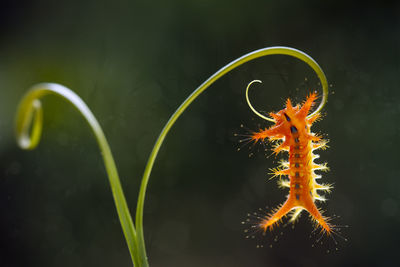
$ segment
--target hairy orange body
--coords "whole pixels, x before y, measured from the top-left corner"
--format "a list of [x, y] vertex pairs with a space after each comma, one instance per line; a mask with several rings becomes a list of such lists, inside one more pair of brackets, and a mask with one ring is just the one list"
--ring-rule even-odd
[[[328, 219], [322, 215], [320, 211], [315, 204], [316, 200], [324, 201], [324, 198], [317, 193], [321, 190], [329, 191], [332, 187], [329, 185], [318, 184], [316, 180], [322, 177], [314, 172], [317, 170], [328, 170], [326, 164], [318, 164], [314, 163], [314, 159], [318, 158], [318, 155], [313, 154], [313, 151], [319, 148], [325, 148], [327, 142], [311, 133], [310, 129], [313, 123], [320, 117], [318, 113], [308, 118], [306, 118], [316, 98], [316, 94], [311, 94], [302, 106], [292, 106], [290, 99], [287, 99], [286, 108], [276, 113], [270, 113], [270, 116], [275, 120], [275, 124], [269, 128], [252, 134], [251, 138], [256, 142], [263, 141], [267, 138], [271, 141], [274, 140], [283, 140], [273, 151], [277, 154], [282, 151], [289, 151], [289, 160], [281, 162], [282, 167], [272, 170], [274, 175], [280, 178], [279, 182], [282, 187], [289, 187], [290, 191], [286, 202], [268, 216], [260, 223], [260, 227], [265, 230], [270, 229], [292, 210], [292, 216], [291, 221], [295, 221], [296, 217], [300, 214], [303, 209], [307, 210], [315, 222], [329, 235], [332, 230], [332, 226], [328, 223]], [[281, 178], [283, 175], [290, 179]]]

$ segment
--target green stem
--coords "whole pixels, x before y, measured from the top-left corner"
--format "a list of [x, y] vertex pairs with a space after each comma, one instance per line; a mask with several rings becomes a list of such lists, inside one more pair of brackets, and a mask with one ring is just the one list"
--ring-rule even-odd
[[19, 104], [16, 120], [16, 130], [17, 142], [22, 149], [34, 149], [38, 144], [40, 140], [43, 120], [42, 118], [43, 114], [40, 99], [45, 96], [51, 94], [59, 96], [71, 103], [82, 115], [86, 120], [90, 126], [97, 140], [105, 165], [119, 218], [133, 262], [135, 266], [141, 266], [138, 251], [137, 236], [121, 185], [119, 177], [110, 148], [103, 132], [98, 122], [91, 111], [78, 95], [69, 89], [61, 85], [52, 83], [43, 83], [34, 86], [26, 94]]
[[321, 82], [323, 93], [321, 103], [312, 115], [318, 113], [326, 103], [328, 94], [328, 84], [324, 73], [318, 64], [308, 55], [296, 49], [285, 47], [268, 47], [247, 54], [231, 62], [219, 70], [209, 78], [202, 84], [182, 103], [171, 117], [162, 130], [154, 146], [149, 158], [143, 175], [138, 198], [136, 213], [136, 225], [139, 251], [143, 266], [148, 266], [145, 245], [143, 227], [143, 213], [146, 190], [151, 172], [156, 158], [160, 148], [166, 136], [171, 128], [179, 117], [190, 104], [205, 90], [212, 84], [228, 72], [249, 61], [261, 57], [271, 55], [288, 55], [299, 59], [306, 63], [315, 71]]

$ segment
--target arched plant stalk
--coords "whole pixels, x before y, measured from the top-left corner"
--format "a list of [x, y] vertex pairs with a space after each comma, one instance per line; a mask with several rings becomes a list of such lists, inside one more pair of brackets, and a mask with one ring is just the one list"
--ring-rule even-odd
[[36, 85], [29, 90], [20, 103], [17, 114], [16, 123], [16, 131], [17, 141], [20, 147], [24, 149], [34, 149], [40, 141], [43, 120], [42, 119], [43, 114], [40, 99], [46, 95], [52, 94], [60, 96], [72, 104], [83, 116], [89, 124], [94, 134], [99, 145], [109, 179], [117, 211], [130, 253], [134, 265], [140, 267], [147, 267], [148, 263], [145, 246], [143, 227], [143, 213], [146, 190], [150, 175], [156, 158], [160, 148], [167, 134], [178, 118], [191, 103], [206, 89], [217, 80], [230, 71], [243, 64], [251, 60], [268, 55], [287, 55], [295, 57], [301, 60], [307, 64], [315, 71], [321, 82], [323, 93], [322, 99], [319, 106], [313, 114], [319, 112], [323, 107], [327, 100], [328, 92], [328, 84], [325, 76], [322, 70], [316, 62], [308, 55], [298, 50], [287, 47], [269, 47], [252, 52], [241, 57], [233, 61], [215, 73], [195, 90], [181, 105], [170, 118], [157, 139], [146, 165], [140, 188], [137, 205], [136, 214], [136, 229], [135, 229], [123, 192], [118, 174], [111, 151], [101, 128], [95, 117], [85, 103], [73, 92], [69, 89], [61, 85], [52, 83], [44, 83]]
[[22, 149], [33, 149], [38, 145], [41, 135], [43, 119], [42, 120], [43, 113], [40, 99], [47, 95], [56, 95], [61, 97], [73, 105], [81, 114], [89, 124], [94, 134], [100, 149], [108, 176], [118, 215], [131, 256], [133, 262], [135, 266], [141, 266], [139, 261], [140, 257], [137, 242], [136, 232], [121, 185], [117, 169], [110, 148], [103, 132], [98, 122], [91, 111], [79, 96], [69, 89], [61, 85], [52, 83], [43, 83], [34, 86], [28, 91], [19, 104], [16, 120], [16, 134], [17, 142]]

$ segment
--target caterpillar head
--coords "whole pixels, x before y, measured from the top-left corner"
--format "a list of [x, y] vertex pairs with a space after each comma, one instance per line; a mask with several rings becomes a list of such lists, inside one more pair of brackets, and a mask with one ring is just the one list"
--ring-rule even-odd
[[276, 113], [270, 113], [270, 116], [275, 120], [275, 124], [266, 130], [265, 134], [271, 139], [280, 139], [284, 137], [287, 137], [298, 134], [302, 135], [306, 135], [310, 132], [310, 128], [313, 122], [319, 117], [319, 113], [309, 118], [307, 116], [309, 113], [311, 108], [314, 104], [317, 97], [315, 93], [311, 93], [307, 98], [303, 105], [299, 105], [293, 106], [290, 99], [287, 100], [285, 108]]

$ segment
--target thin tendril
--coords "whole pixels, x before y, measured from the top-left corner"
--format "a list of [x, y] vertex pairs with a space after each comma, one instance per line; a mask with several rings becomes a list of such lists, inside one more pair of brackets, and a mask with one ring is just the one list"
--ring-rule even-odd
[[261, 57], [271, 55], [287, 55], [295, 57], [306, 63], [315, 71], [321, 82], [323, 92], [322, 101], [320, 105], [310, 116], [314, 115], [320, 111], [327, 101], [328, 91], [328, 84], [324, 73], [317, 63], [308, 55], [296, 49], [287, 47], [278, 47], [265, 48], [251, 52], [231, 62], [219, 70], [198, 87], [178, 108], [170, 118], [162, 130], [156, 142], [150, 155], [143, 175], [138, 198], [136, 213], [136, 217], [137, 235], [141, 258], [147, 259], [145, 245], [143, 227], [143, 215], [145, 196], [149, 179], [154, 163], [160, 148], [167, 134], [176, 121], [189, 105], [204, 91], [212, 84], [227, 73], [239, 66], [251, 60]]
[[56, 95], [61, 97], [73, 105], [81, 114], [89, 124], [97, 140], [103, 159], [108, 176], [119, 218], [133, 262], [135, 266], [140, 266], [139, 252], [136, 232], [126, 201], [112, 154], [104, 134], [98, 122], [91, 111], [79, 96], [69, 89], [61, 85], [52, 83], [44, 83], [33, 86], [25, 95], [19, 105], [16, 118], [16, 136], [17, 142], [22, 149], [34, 149], [40, 142], [43, 120], [43, 113], [40, 99], [47, 95]]
[[246, 90], [246, 94], [245, 92], [246, 98], [246, 100], [249, 107], [256, 115], [266, 120], [273, 122], [275, 122], [276, 121], [272, 118], [270, 118], [268, 117], [263, 115], [256, 110], [252, 105], [249, 99], [248, 92], [251, 85], [256, 82], [261, 83], [263, 82], [259, 80], [253, 80], [247, 85]]

